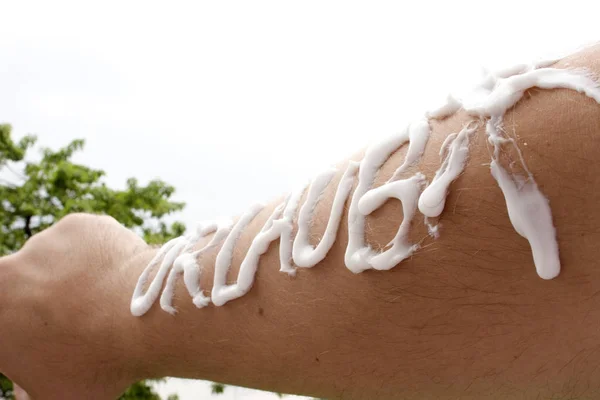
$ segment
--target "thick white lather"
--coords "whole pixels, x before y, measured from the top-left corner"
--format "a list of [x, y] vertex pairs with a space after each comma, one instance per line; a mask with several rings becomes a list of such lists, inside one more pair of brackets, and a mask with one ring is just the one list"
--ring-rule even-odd
[[[521, 99], [527, 89], [534, 87], [545, 89], [564, 88], [578, 91], [600, 103], [600, 90], [596, 82], [584, 71], [547, 68], [554, 60], [532, 64], [524, 64], [487, 74], [476, 87], [463, 98], [448, 96], [444, 105], [426, 113], [426, 118], [415, 121], [402, 131], [371, 146], [360, 163], [351, 160], [337, 187], [325, 232], [316, 247], [310, 243], [310, 228], [317, 205], [338, 171], [331, 169], [317, 176], [309, 186], [295, 191], [273, 211], [261, 231], [253, 240], [243, 260], [235, 283], [227, 284], [227, 278], [237, 241], [244, 229], [263, 209], [262, 205], [253, 206], [234, 224], [204, 226], [195, 236], [177, 238], [164, 245], [140, 276], [132, 297], [131, 311], [136, 317], [146, 313], [158, 297], [165, 278], [168, 273], [167, 283], [160, 302], [164, 310], [174, 314], [172, 303], [176, 277], [183, 272], [186, 287], [197, 307], [206, 306], [211, 299], [204, 295], [197, 283], [201, 274], [195, 258], [201, 253], [222, 243], [216, 259], [212, 301], [217, 307], [244, 295], [252, 286], [261, 255], [266, 252], [271, 242], [279, 239], [281, 271], [293, 275], [298, 267], [310, 268], [322, 261], [334, 244], [347, 200], [351, 196], [348, 212], [348, 241], [344, 260], [347, 268], [356, 274], [368, 269], [389, 270], [417, 250], [418, 246], [409, 242], [408, 235], [411, 223], [418, 210], [423, 214], [431, 236], [437, 238], [440, 233], [437, 225], [433, 226], [428, 219], [442, 215], [451, 184], [462, 173], [468, 158], [469, 142], [482, 123], [486, 125], [485, 133], [493, 147], [490, 169], [504, 196], [510, 220], [516, 232], [529, 241], [537, 273], [544, 279], [555, 278], [560, 272], [559, 251], [549, 203], [539, 189], [514, 140], [505, 136], [502, 127], [502, 116]], [[430, 133], [429, 118], [445, 118], [459, 110], [463, 109], [475, 119], [458, 133], [449, 134], [440, 151], [443, 161], [430, 184], [419, 171], [406, 178], [406, 170], [418, 163], [425, 149]], [[365, 242], [365, 218], [391, 198], [401, 200], [403, 209], [403, 220], [395, 236], [384, 251], [376, 251]], [[373, 188], [374, 181], [381, 168], [394, 152], [409, 143], [404, 161], [384, 185]], [[519, 155], [525, 176], [508, 173], [501, 165], [500, 148], [507, 145], [513, 146]], [[214, 234], [209, 245], [192, 253], [192, 243], [209, 234]], [[160, 268], [144, 293], [149, 277], [161, 260]], [[299, 208], [297, 235], [293, 238], [294, 220]], [[306, 192], [306, 201], [300, 206], [300, 201]]]

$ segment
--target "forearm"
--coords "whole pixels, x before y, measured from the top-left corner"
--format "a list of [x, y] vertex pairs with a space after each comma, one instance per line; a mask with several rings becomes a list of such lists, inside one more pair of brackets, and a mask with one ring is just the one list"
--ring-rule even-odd
[[[592, 227], [597, 225], [597, 146], [592, 145], [600, 128], [600, 105], [572, 91], [534, 91], [503, 117], [506, 130], [515, 129], [518, 145], [543, 194], [550, 200], [561, 253], [562, 274], [553, 281], [544, 281], [536, 275], [529, 242], [517, 234], [508, 217], [503, 193], [490, 173], [490, 150], [483, 126], [470, 138], [468, 162], [461, 175], [453, 182], [440, 221], [440, 238], [431, 238], [419, 212], [415, 215], [406, 242], [422, 246], [390, 271], [368, 271], [356, 275], [347, 268], [349, 213], [345, 208], [330, 252], [313, 268], [298, 268], [295, 278], [281, 273], [280, 240], [274, 240], [260, 260], [252, 289], [240, 299], [229, 301], [225, 306], [197, 309], [190, 301], [186, 288], [179, 282], [173, 303], [179, 311], [174, 318], [156, 306], [133, 324], [143, 338], [141, 353], [150, 354], [148, 371], [153, 374], [198, 377], [273, 390], [308, 393], [328, 397], [402, 397], [459, 394], [480, 398], [506, 383], [511, 391], [561, 393], [568, 378], [578, 377], [589, 384], [598, 380], [589, 366], [598, 363], [594, 350], [596, 325], [594, 287], [597, 280], [594, 243], [597, 238]], [[458, 132], [474, 118], [463, 111], [441, 121], [429, 120], [431, 131], [421, 162], [407, 170], [403, 179], [421, 171], [429, 183], [440, 166], [439, 150], [449, 133]], [[365, 242], [380, 251], [394, 236], [403, 220], [402, 205], [397, 201], [389, 201], [366, 217]], [[253, 242], [282, 199], [265, 207], [242, 231], [236, 243], [228, 279], [233, 284]], [[311, 239], [323, 237], [341, 177], [348, 166], [343, 162], [316, 207], [310, 228]], [[215, 247], [198, 259], [202, 269], [200, 287], [208, 292], [213, 288], [216, 258], [223, 248]], [[383, 185], [405, 160], [407, 146], [403, 146], [378, 168], [373, 187]], [[600, 71], [592, 53], [586, 57], [563, 61]], [[146, 259], [131, 270], [131, 283], [145, 266]], [[299, 228], [295, 212], [293, 238]], [[197, 245], [198, 249], [210, 241], [210, 235]], [[299, 202], [299, 210], [306, 200], [306, 191]], [[350, 193], [345, 206], [353, 207]], [[362, 161], [362, 154], [352, 160]]]

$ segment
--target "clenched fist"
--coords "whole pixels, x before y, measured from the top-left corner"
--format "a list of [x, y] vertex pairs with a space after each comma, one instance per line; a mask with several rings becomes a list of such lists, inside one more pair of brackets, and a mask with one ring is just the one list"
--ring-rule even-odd
[[114, 398], [136, 379], [142, 378], [139, 374], [143, 369], [136, 364], [140, 357], [136, 337], [136, 321], [128, 312], [132, 286], [127, 277], [134, 279], [139, 271], [128, 273], [133, 261], [147, 254], [149, 259], [153, 252], [142, 239], [110, 217], [81, 214], [74, 214], [63, 219], [54, 226], [32, 237], [18, 253], [0, 259], [0, 322], [0, 370], [26, 390], [33, 399], [109, 399]]

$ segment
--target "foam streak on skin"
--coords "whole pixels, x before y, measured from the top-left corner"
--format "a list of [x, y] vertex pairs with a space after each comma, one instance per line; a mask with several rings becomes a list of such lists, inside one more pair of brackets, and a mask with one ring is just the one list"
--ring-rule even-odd
[[[172, 268], [168, 275], [165, 287], [160, 298], [160, 305], [163, 310], [172, 314], [176, 314], [176, 309], [171, 305], [174, 292], [175, 281], [179, 274], [184, 274], [184, 281], [191, 281], [190, 275], [196, 275], [196, 279], [200, 277], [199, 268], [197, 273], [190, 265], [191, 262], [196, 267], [195, 259], [191, 253], [186, 253], [185, 251], [191, 248], [192, 244], [208, 234], [213, 233], [216, 229], [216, 225], [212, 225], [205, 226], [200, 224], [197, 229], [197, 233], [185, 246], [182, 251], [182, 253], [174, 260]], [[189, 287], [187, 288], [193, 298], [196, 294], [193, 287], [191, 292]]]
[[552, 216], [548, 200], [542, 194], [534, 181], [530, 180], [517, 185], [512, 176], [493, 159], [490, 166], [492, 175], [496, 180], [504, 195], [510, 220], [515, 230], [522, 236], [528, 239], [530, 243], [537, 272], [542, 279], [551, 279], [557, 276], [560, 271], [559, 254], [555, 229], [552, 223]]
[[448, 147], [448, 154], [443, 163], [441, 168], [437, 171], [433, 180], [429, 186], [424, 190], [418, 200], [418, 205], [419, 211], [427, 217], [436, 217], [440, 215], [444, 208], [447, 195], [451, 184], [462, 172], [465, 166], [468, 154], [469, 139], [475, 128], [471, 126], [467, 126], [452, 139], [450, 143], [444, 142]]
[[261, 204], [256, 204], [243, 214], [231, 230], [217, 256], [215, 263], [214, 279], [212, 291], [212, 300], [215, 305], [223, 304], [228, 300], [221, 301], [228, 296], [222, 292], [227, 290], [227, 286], [226, 282], [229, 269], [231, 264], [236, 243], [243, 230], [255, 217], [265, 207]]
[[428, 122], [425, 119], [410, 126], [408, 130], [408, 140], [409, 144], [405, 159], [402, 165], [396, 169], [392, 176], [388, 181], [388, 183], [397, 180], [407, 169], [415, 164], [419, 161], [423, 154], [430, 135], [430, 130]]
[[428, 118], [435, 119], [442, 119], [447, 117], [453, 114], [461, 108], [461, 102], [450, 94], [446, 98], [444, 104], [434, 109], [427, 112], [426, 115]]
[[561, 88], [574, 90], [582, 93], [600, 103], [600, 92], [596, 83], [592, 79], [582, 72], [550, 68], [540, 68], [542, 69], [531, 70], [519, 75], [513, 75], [503, 79], [497, 79], [494, 86], [491, 90], [479, 90], [472, 99], [467, 98], [463, 103], [463, 108], [470, 114], [486, 117], [501, 116], [521, 99], [525, 91], [534, 87], [545, 89]]
[[[189, 264], [184, 264], [184, 270], [186, 273], [184, 276], [185, 283], [189, 292], [193, 297], [193, 303], [199, 308], [201, 308], [208, 305], [210, 301], [210, 297], [204, 295], [199, 286], [199, 279], [200, 269], [195, 261], [193, 266]], [[204, 252], [215, 247], [219, 244], [224, 241], [231, 231], [233, 227], [233, 221], [227, 221], [227, 222], [218, 226], [218, 228], [213, 237], [207, 245], [193, 253], [195, 259]], [[198, 273], [187, 274], [188, 268], [192, 268]]]
[[[280, 255], [281, 271], [292, 275], [296, 272], [293, 263], [302, 267], [312, 267], [324, 259], [334, 243], [345, 205], [353, 186], [354, 178], [359, 168], [359, 163], [351, 161], [339, 182], [324, 236], [316, 248], [309, 243], [310, 224], [318, 201], [335, 174], [335, 169], [329, 170], [317, 177], [313, 182], [298, 217], [298, 233], [292, 241], [293, 220], [306, 187], [294, 191], [270, 216], [259, 233], [254, 239], [243, 261], [235, 284], [227, 285], [226, 280], [233, 256], [233, 251], [241, 232], [263, 208], [259, 205], [253, 207], [243, 215], [233, 228], [218, 231], [206, 247], [192, 254], [211, 248], [227, 236], [215, 262], [215, 276], [211, 295], [213, 303], [217, 306], [244, 295], [252, 286], [260, 258], [267, 250], [271, 242], [280, 239]], [[402, 201], [404, 219], [395, 237], [383, 253], [371, 252], [374, 264], [366, 268], [389, 269], [412, 253], [417, 248], [407, 243], [408, 228], [416, 210], [417, 198], [425, 180], [421, 173], [408, 179], [391, 181], [372, 191], [367, 197], [362, 208], [370, 210], [362, 216], [362, 232], [364, 232], [364, 217], [380, 207], [388, 198], [396, 198]], [[378, 165], [369, 165], [363, 160], [363, 188], [369, 189], [381, 164], [406, 142], [410, 142], [405, 159], [392, 178], [399, 176], [403, 171], [418, 161], [423, 152], [430, 133], [427, 120], [423, 119], [407, 127], [405, 131], [383, 142], [375, 161]], [[185, 284], [197, 307], [208, 305], [209, 298], [203, 295], [198, 285], [200, 273], [194, 257], [185, 252], [191, 245], [182, 243], [176, 247], [166, 244], [155, 258], [159, 260], [170, 247], [176, 259], [161, 298], [161, 306], [166, 312], [175, 313], [172, 303], [176, 277], [183, 271]], [[202, 236], [214, 232], [214, 226], [209, 226], [204, 229], [200, 228], [198, 235]], [[148, 310], [155, 298], [150, 298], [146, 301]], [[359, 213], [358, 196], [354, 207]], [[144, 283], [142, 274], [137, 286]]]
[[[518, 234], [526, 238], [530, 244], [537, 273], [541, 278], [548, 279], [556, 277], [560, 271], [560, 264], [558, 246], [550, 208], [548, 202], [539, 189], [531, 173], [527, 168], [520, 150], [516, 145], [513, 139], [505, 137], [502, 133], [502, 119], [505, 113], [517, 103], [528, 89], [535, 87], [546, 89], [564, 88], [574, 90], [584, 94], [600, 104], [600, 87], [583, 71], [578, 71], [550, 68], [535, 69], [535, 65], [528, 68], [521, 67], [505, 70], [499, 74], [489, 76], [485, 81], [488, 85], [482, 85], [474, 90], [475, 96], [463, 102], [463, 107], [470, 115], [487, 118], [486, 131], [489, 141], [494, 147], [491, 165], [491, 171], [504, 195], [511, 223]], [[529, 175], [525, 178], [507, 173], [499, 163], [499, 148], [506, 143], [513, 145], [519, 155], [522, 166]], [[519, 187], [515, 182], [521, 182]], [[547, 64], [538, 63], [542, 66]]]
[[[337, 171], [330, 170], [318, 176], [310, 186], [305, 204], [299, 205], [307, 187], [295, 191], [275, 209], [251, 244], [241, 264], [236, 284], [227, 285], [226, 281], [236, 244], [242, 232], [263, 208], [260, 204], [244, 213], [235, 226], [227, 225], [214, 230], [212, 225], [198, 231], [196, 236], [173, 239], [165, 244], [139, 277], [131, 302], [131, 312], [135, 317], [146, 313], [158, 297], [164, 278], [170, 273], [160, 304], [167, 312], [173, 312], [172, 301], [175, 278], [183, 272], [185, 285], [198, 308], [207, 305], [210, 299], [203, 295], [198, 283], [200, 274], [195, 258], [203, 251], [224, 242], [216, 257], [212, 298], [213, 304], [220, 306], [247, 293], [253, 284], [261, 255], [266, 252], [271, 242], [280, 239], [280, 270], [293, 276], [296, 270], [294, 264], [300, 267], [312, 267], [324, 259], [334, 243], [342, 216], [358, 169], [358, 182], [351, 199], [348, 212], [348, 242], [345, 255], [345, 266], [355, 274], [370, 268], [381, 270], [391, 269], [419, 248], [407, 241], [410, 224], [417, 210], [424, 214], [429, 233], [436, 239], [439, 234], [438, 225], [433, 226], [427, 218], [441, 216], [451, 183], [462, 173], [466, 163], [470, 138], [480, 124], [469, 124], [458, 133], [449, 134], [439, 151], [443, 161], [429, 187], [421, 172], [402, 180], [401, 175], [421, 158], [430, 134], [429, 120], [421, 119], [410, 125], [403, 131], [370, 147], [360, 163], [351, 161], [338, 185], [325, 233], [317, 246], [313, 247], [309, 241], [310, 226], [317, 205]], [[543, 89], [564, 88], [578, 91], [600, 103], [600, 88], [585, 72], [541, 67], [548, 64], [520, 65], [493, 73], [488, 73], [470, 95], [461, 99], [449, 95], [445, 105], [426, 114], [430, 118], [445, 118], [462, 108], [468, 114], [486, 123], [486, 135], [494, 148], [490, 168], [505, 198], [510, 220], [516, 232], [529, 240], [537, 273], [546, 280], [559, 275], [560, 267], [555, 230], [548, 201], [540, 191], [514, 140], [505, 136], [502, 127], [503, 114], [516, 104], [529, 88], [538, 87]], [[365, 242], [365, 218], [384, 204], [390, 197], [402, 201], [403, 220], [395, 236], [383, 252], [377, 252]], [[409, 145], [404, 161], [384, 185], [372, 188], [378, 172], [391, 155], [408, 141]], [[506, 143], [515, 147], [527, 176], [523, 177], [508, 172], [499, 164], [500, 150]], [[214, 232], [214, 236], [205, 248], [189, 254], [192, 244], [200, 237]], [[144, 294], [143, 289], [161, 259], [160, 269]], [[298, 234], [292, 239], [294, 219], [299, 207]]]
[[291, 194], [283, 212], [283, 218], [280, 220], [274, 221], [274, 224], [278, 225], [281, 233], [280, 248], [280, 271], [286, 273], [291, 276], [295, 275], [296, 271], [292, 263], [293, 253], [293, 238], [292, 240], [293, 223], [294, 217], [298, 208], [302, 196], [306, 190], [306, 185]]
[[[284, 225], [274, 223], [282, 214], [285, 204], [280, 204], [270, 216], [259, 234], [254, 238], [248, 251], [241, 264], [236, 283], [229, 285], [222, 284], [213, 286], [212, 297], [212, 301], [216, 306], [220, 306], [231, 300], [242, 296], [248, 292], [254, 281], [254, 277], [257, 270], [260, 256], [266, 252], [270, 243], [280, 237]], [[228, 271], [231, 261], [229, 257], [229, 265], [226, 266]], [[253, 219], [256, 214], [250, 218]]]
[[198, 250], [190, 253], [184, 251], [190, 250], [192, 241], [183, 249], [181, 254], [174, 260], [173, 267], [168, 276], [166, 284], [160, 299], [160, 304], [162, 309], [172, 314], [176, 314], [176, 309], [172, 306], [172, 302], [175, 289], [176, 280], [179, 275], [183, 273], [185, 286], [193, 300], [193, 303], [199, 308], [203, 307], [209, 304], [210, 298], [204, 295], [199, 286], [199, 282], [201, 271], [199, 266], [196, 261], [198, 257], [210, 249], [214, 248], [224, 240], [231, 230], [233, 222], [229, 221], [221, 224], [215, 222], [207, 224], [199, 224], [196, 243], [200, 239], [210, 234], [214, 234], [210, 241], [205, 246]]
[[312, 246], [309, 241], [310, 226], [316, 205], [323, 195], [328, 185], [336, 173], [335, 169], [329, 170], [318, 176], [312, 183], [305, 202], [300, 211], [298, 218], [298, 231], [293, 244], [293, 252], [292, 252], [294, 263], [299, 267], [309, 268], [314, 266], [325, 258], [335, 241], [344, 209], [345, 204], [353, 185], [354, 178], [358, 168], [357, 164], [351, 163], [347, 168], [338, 185], [332, 206], [330, 215], [325, 232], [322, 239], [316, 247]]
[[413, 253], [419, 246], [408, 243], [408, 235], [411, 222], [417, 209], [417, 202], [423, 186], [426, 184], [426, 177], [420, 173], [418, 173], [410, 178], [392, 182], [371, 190], [366, 193], [360, 200], [358, 204], [359, 211], [364, 215], [368, 215], [380, 207], [390, 198], [395, 198], [401, 201], [403, 210], [403, 220], [395, 236], [388, 245], [388, 249], [372, 257], [370, 261], [371, 267], [377, 270], [389, 270]]
[[[158, 297], [165, 278], [171, 266], [181, 251], [186, 246], [187, 242], [185, 237], [179, 237], [169, 241], [162, 247], [142, 273], [139, 278], [133, 293], [130, 310], [133, 316], [141, 316], [147, 312]], [[159, 270], [145, 293], [142, 291], [148, 279], [150, 274], [154, 269], [161, 258], [163, 259]]]
[[423, 119], [412, 124], [401, 133], [376, 144], [368, 149], [360, 165], [358, 185], [353, 194], [348, 214], [348, 243], [345, 255], [345, 263], [347, 268], [354, 273], [358, 273], [373, 267], [368, 262], [378, 254], [365, 243], [365, 215], [359, 211], [359, 201], [371, 188], [377, 173], [386, 160], [401, 146], [409, 140], [412, 130], [416, 131], [413, 135], [424, 135], [429, 137], [430, 130], [429, 125], [427, 120]]

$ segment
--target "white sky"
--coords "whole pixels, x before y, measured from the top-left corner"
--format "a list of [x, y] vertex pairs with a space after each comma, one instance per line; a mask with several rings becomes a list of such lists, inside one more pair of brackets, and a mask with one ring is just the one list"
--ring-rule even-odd
[[[57, 147], [74, 138], [86, 138], [86, 150], [77, 160], [105, 170], [109, 184], [120, 187], [130, 175], [145, 181], [158, 177], [177, 187], [176, 199], [189, 203], [180, 217], [190, 227], [198, 220], [239, 213], [254, 201], [265, 201], [288, 190], [325, 166], [358, 149], [375, 137], [399, 130], [408, 119], [437, 102], [448, 91], [476, 78], [481, 66], [499, 66], [559, 52], [598, 39], [598, 3], [594, 1], [373, 1], [163, 1], [41, 2], [0, 0], [0, 122], [12, 123], [17, 137], [27, 133], [39, 134], [40, 144]], [[206, 397], [206, 384], [171, 381], [164, 393], [179, 392], [183, 400]], [[224, 399], [263, 399], [267, 396], [232, 388]]]

